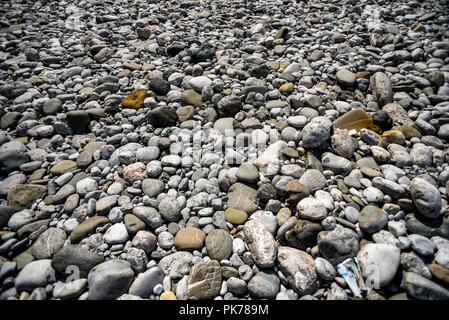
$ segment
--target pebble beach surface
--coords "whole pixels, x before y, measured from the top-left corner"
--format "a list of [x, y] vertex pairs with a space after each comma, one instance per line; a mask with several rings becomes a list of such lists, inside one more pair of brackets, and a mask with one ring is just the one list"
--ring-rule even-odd
[[258, 300], [386, 300], [449, 300], [449, 8], [448, 1], [322, 0], [299, 1], [287, 0], [198, 0], [180, 1], [136, 0], [30, 1], [4, 0], [0, 8], [0, 300], [141, 300]]

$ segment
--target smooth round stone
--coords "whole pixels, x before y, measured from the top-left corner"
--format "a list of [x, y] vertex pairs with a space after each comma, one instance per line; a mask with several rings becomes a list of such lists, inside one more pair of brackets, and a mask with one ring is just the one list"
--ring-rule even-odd
[[326, 218], [328, 213], [326, 208], [322, 202], [314, 198], [309, 197], [302, 200], [298, 203], [297, 207], [299, 216], [304, 219], [309, 220], [315, 221], [320, 220]]
[[250, 183], [256, 183], [259, 179], [259, 173], [257, 169], [253, 164], [247, 163], [242, 163], [236, 173], [236, 178], [237, 176], [238, 180]]
[[388, 222], [388, 216], [386, 212], [382, 209], [370, 205], [363, 208], [359, 215], [358, 219], [360, 227], [364, 232], [370, 233], [374, 233], [380, 230], [386, 226]]
[[228, 259], [231, 256], [232, 252], [233, 238], [229, 233], [224, 230], [220, 229], [216, 229], [209, 233], [206, 238], [205, 243], [207, 249], [208, 255], [211, 259], [220, 261], [224, 259]]
[[206, 239], [206, 234], [201, 230], [197, 228], [191, 227], [186, 227], [179, 230], [176, 234], [174, 240], [174, 244], [177, 250], [200, 250], [203, 248], [205, 239]]
[[235, 295], [240, 295], [244, 294], [247, 290], [247, 285], [245, 281], [241, 279], [239, 279], [235, 277], [230, 277], [227, 281], [227, 286], [228, 292], [230, 292]]
[[225, 210], [225, 220], [233, 224], [239, 225], [244, 224], [248, 217], [247, 213], [241, 210], [236, 209], [232, 208], [229, 208]]
[[251, 294], [253, 296], [257, 299], [274, 299], [280, 290], [280, 281], [278, 277], [274, 274], [269, 272], [260, 272], [251, 278], [248, 284], [248, 290]]
[[354, 224], [358, 222], [358, 220], [360, 212], [355, 208], [351, 206], [347, 206], [344, 211], [346, 220]]
[[333, 280], [336, 276], [337, 272], [331, 263], [325, 259], [319, 257], [315, 259], [315, 263], [316, 271], [319, 277], [324, 280], [329, 281]]
[[346, 69], [340, 69], [336, 74], [337, 81], [342, 84], [346, 86], [351, 86], [355, 84], [356, 79], [356, 75], [350, 71]]
[[22, 269], [16, 278], [14, 282], [15, 287], [20, 291], [31, 291], [36, 288], [41, 287], [45, 287], [50, 279], [54, 278], [54, 274], [55, 270], [52, 268], [50, 259], [43, 259], [30, 262]]
[[440, 215], [442, 206], [441, 194], [437, 188], [427, 181], [421, 178], [416, 177], [412, 180], [410, 184], [410, 190], [413, 201], [416, 207], [423, 216], [429, 218], [436, 218]]

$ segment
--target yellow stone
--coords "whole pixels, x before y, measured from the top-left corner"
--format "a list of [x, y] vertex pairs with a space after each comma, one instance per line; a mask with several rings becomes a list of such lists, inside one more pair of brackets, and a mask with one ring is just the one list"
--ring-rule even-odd
[[266, 62], [266, 65], [271, 68], [275, 70], [276, 72], [280, 67], [280, 63], [276, 61], [268, 61], [270, 62]]
[[147, 91], [143, 89], [135, 89], [126, 97], [122, 99], [122, 106], [125, 108], [131, 108], [137, 110], [139, 110], [144, 105], [144, 101], [145, 99], [148, 95]]
[[283, 93], [290, 93], [294, 90], [294, 86], [293, 83], [285, 83], [287, 84], [283, 84], [279, 89], [280, 92]]
[[29, 177], [29, 181], [31, 181], [38, 180], [42, 178], [46, 172], [46, 169], [41, 168], [34, 171]]
[[28, 137], [19, 137], [12, 140], [17, 141], [19, 141], [24, 143], [25, 144], [29, 143], [28, 142]]
[[63, 160], [54, 165], [50, 170], [50, 174], [51, 173], [55, 175], [61, 175], [65, 173], [71, 172], [77, 169], [77, 163], [71, 160]]
[[386, 138], [389, 143], [401, 144], [401, 145], [405, 143], [405, 137], [403, 133], [401, 131], [397, 130], [387, 130], [389, 131], [385, 131], [382, 135], [382, 137]]
[[230, 223], [239, 225], [244, 223], [247, 220], [248, 216], [246, 212], [244, 211], [233, 208], [227, 208], [225, 212], [225, 217], [226, 221], [230, 222]]
[[286, 61], [287, 62], [283, 62], [280, 64], [280, 68], [283, 69], [287, 68], [290, 64], [290, 62]]
[[422, 136], [420, 132], [415, 128], [410, 126], [401, 126], [396, 129], [402, 132], [406, 138], [406, 139], [410, 139], [414, 137], [421, 138]]
[[160, 297], [160, 300], [177, 300], [175, 294], [171, 291], [166, 291], [162, 293]]
[[382, 135], [382, 131], [378, 126], [373, 124], [374, 125], [369, 125], [367, 128], [372, 131], [380, 135]]
[[325, 91], [327, 87], [327, 83], [325, 82], [320, 82], [313, 87], [313, 88], [320, 89], [324, 91], [324, 89]]
[[354, 129], [358, 131], [369, 126], [373, 125], [373, 119], [369, 117], [369, 116], [362, 108], [354, 109], [343, 115], [333, 122], [334, 128], [346, 129], [350, 130]]

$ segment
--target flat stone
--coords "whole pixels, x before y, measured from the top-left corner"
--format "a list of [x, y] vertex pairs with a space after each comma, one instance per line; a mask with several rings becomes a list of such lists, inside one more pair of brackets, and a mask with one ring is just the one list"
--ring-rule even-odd
[[251, 183], [256, 183], [259, 179], [259, 173], [256, 167], [252, 164], [246, 162], [242, 164], [241, 164], [239, 168], [236, 173], [236, 177], [241, 181]]
[[47, 191], [47, 187], [39, 185], [29, 184], [19, 184], [14, 186], [9, 190], [7, 198], [8, 200], [8, 205], [18, 210], [26, 208], [30, 208], [34, 201], [41, 198], [45, 193]]
[[258, 210], [258, 207], [255, 202], [257, 195], [257, 190], [245, 185], [241, 183], [234, 183], [228, 191], [228, 203], [227, 201], [228, 208], [232, 208], [244, 211], [248, 214], [250, 214]]
[[67, 238], [65, 231], [61, 229], [55, 228], [49, 228], [43, 232], [32, 246], [32, 252], [34, 256], [38, 259], [48, 259], [52, 257], [64, 244]]
[[183, 105], [191, 105], [197, 108], [198, 108], [202, 107], [203, 103], [202, 95], [193, 90], [184, 90], [182, 93], [181, 97], [181, 101]]
[[87, 219], [81, 223], [74, 229], [70, 235], [69, 239], [70, 239], [71, 243], [78, 243], [82, 238], [86, 237], [89, 233], [93, 231], [98, 227], [110, 222], [108, 218], [100, 216], [96, 216], [91, 218]]
[[346, 69], [340, 69], [336, 74], [336, 78], [338, 82], [346, 86], [353, 86], [355, 83], [356, 79], [356, 75], [350, 71]]
[[401, 285], [401, 287], [407, 290], [408, 295], [416, 299], [423, 300], [449, 300], [449, 290], [422, 276], [412, 272], [405, 272], [403, 278]]
[[197, 300], [212, 299], [219, 295], [221, 287], [222, 275], [219, 262], [215, 260], [211, 260], [209, 261], [199, 262], [194, 265], [191, 271], [187, 281], [187, 290], [186, 295], [187, 299], [193, 300]]
[[77, 163], [75, 161], [67, 160], [63, 160], [54, 165], [50, 170], [50, 174], [51, 173], [55, 175], [61, 175], [65, 173], [74, 171], [77, 167]]
[[57, 271], [68, 276], [73, 273], [73, 268], [75, 265], [78, 269], [81, 277], [86, 277], [91, 269], [101, 263], [105, 261], [103, 256], [90, 251], [80, 245], [67, 244], [60, 249], [53, 257], [51, 263], [52, 267]]
[[55, 275], [54, 270], [51, 265], [51, 259], [43, 259], [41, 260], [33, 261], [28, 263], [20, 272], [17, 276], [14, 282], [15, 287], [20, 291], [26, 291], [30, 292], [34, 289], [40, 287], [44, 287], [48, 284], [51, 279], [54, 279]]
[[146, 224], [141, 220], [139, 218], [132, 214], [126, 214], [124, 217], [124, 222], [127, 230], [129, 234], [134, 234], [141, 230], [144, 230], [146, 226]]

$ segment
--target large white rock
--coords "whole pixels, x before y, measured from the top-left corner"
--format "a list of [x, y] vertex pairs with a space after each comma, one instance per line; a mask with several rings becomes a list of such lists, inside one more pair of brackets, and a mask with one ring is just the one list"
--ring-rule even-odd
[[385, 244], [367, 244], [358, 252], [357, 256], [362, 272], [362, 276], [371, 282], [375, 289], [377, 284], [381, 287], [386, 285], [392, 281], [396, 273], [400, 263], [400, 249], [394, 246]]
[[127, 240], [129, 236], [126, 227], [124, 223], [117, 223], [110, 227], [106, 232], [104, 236], [104, 239], [106, 243], [111, 244], [116, 244], [123, 243]]
[[320, 201], [311, 197], [307, 197], [309, 198], [305, 198], [298, 202], [297, 206], [299, 218], [300, 217], [307, 220], [314, 220], [312, 221], [322, 220], [326, 218], [328, 213], [326, 208], [324, 204]]
[[273, 236], [265, 227], [260, 221], [256, 220], [251, 220], [245, 223], [243, 231], [245, 238], [247, 244], [256, 264], [262, 268], [268, 268], [273, 266], [276, 258], [277, 250], [278, 245]]
[[270, 174], [271, 173], [276, 174], [280, 167], [279, 160], [279, 152], [288, 146], [286, 142], [279, 140], [268, 147], [261, 156], [257, 158], [254, 162], [254, 164], [261, 172]]
[[282, 272], [286, 277], [292, 288], [301, 296], [311, 294], [319, 288], [319, 284], [315, 266], [315, 262], [312, 256], [303, 251], [289, 247], [279, 247], [277, 256], [279, 267]]

